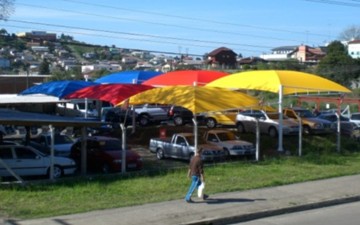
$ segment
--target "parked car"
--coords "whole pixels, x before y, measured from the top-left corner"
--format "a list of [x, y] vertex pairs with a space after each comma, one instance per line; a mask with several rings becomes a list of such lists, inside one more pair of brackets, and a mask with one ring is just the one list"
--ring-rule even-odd
[[226, 155], [229, 156], [238, 156], [251, 155], [255, 155], [256, 151], [254, 144], [251, 143], [247, 141], [241, 140], [231, 131], [227, 130], [223, 130], [217, 129], [215, 130], [209, 130], [204, 133], [204, 138], [207, 143], [210, 143], [218, 146], [224, 149]]
[[[56, 156], [69, 157], [71, 148], [74, 143], [74, 141], [70, 136], [56, 133], [55, 135], [54, 133], [54, 155]], [[46, 154], [50, 154], [51, 148], [51, 134], [49, 133], [43, 133], [36, 137], [37, 138], [32, 138], [28, 144], [29, 145], [38, 150]]]
[[98, 113], [99, 114], [93, 101], [87, 101], [87, 102], [83, 99], [72, 99], [74, 100], [70, 100], [70, 102], [65, 102], [57, 103], [56, 106], [56, 113], [59, 115], [63, 116], [80, 117], [85, 117], [85, 115], [89, 117], [98, 117]]
[[188, 109], [181, 106], [172, 105], [168, 110], [167, 113], [170, 121], [173, 121], [174, 125], [179, 126], [183, 125], [187, 123], [192, 123], [192, 120], [194, 117], [193, 113], [189, 110]]
[[[156, 153], [157, 159], [171, 158], [175, 158], [189, 160], [194, 156], [195, 152], [195, 137], [193, 133], [174, 133], [171, 137], [163, 138], [150, 138], [149, 148], [151, 152]], [[225, 158], [225, 154], [224, 150], [220, 147], [215, 145], [206, 143], [203, 138], [198, 138], [199, 144], [198, 142], [198, 147], [203, 149], [201, 156], [203, 161], [207, 161], [222, 160]]]
[[[237, 130], [241, 133], [247, 132], [251, 132], [256, 133], [256, 118], [259, 122], [260, 133], [267, 134], [272, 137], [277, 137], [280, 125], [279, 120], [279, 113], [272, 112], [268, 113], [262, 110], [246, 110], [239, 113], [236, 118], [236, 122]], [[283, 122], [282, 127], [284, 135], [295, 135], [299, 133], [299, 124], [295, 121], [283, 115]]]
[[[17, 175], [22, 176], [28, 176], [49, 175], [50, 168], [51, 162], [50, 156], [46, 155], [35, 149], [29, 146], [25, 146], [16, 144], [11, 144], [9, 145], [0, 145], [0, 157], [6, 165], [12, 169]], [[75, 161], [71, 159], [62, 157], [54, 157], [54, 172], [53, 174], [54, 178], [58, 178], [64, 175], [70, 175], [75, 173], [76, 167]], [[11, 176], [11, 175], [4, 166], [0, 163], [0, 176], [5, 177]]]
[[135, 119], [135, 124], [137, 121], [137, 117], [138, 117], [137, 113], [130, 109], [125, 109], [118, 107], [108, 107], [102, 109], [102, 121], [111, 123], [116, 124], [122, 123], [126, 125], [132, 125], [133, 120], [133, 116]]
[[[117, 172], [121, 171], [122, 166], [122, 141], [117, 138], [102, 136], [92, 136], [86, 138], [87, 167], [89, 171], [99, 171], [105, 173], [113, 172]], [[137, 153], [130, 149], [126, 149], [126, 170], [141, 170], [143, 167], [143, 162], [141, 156]], [[70, 158], [74, 159], [80, 169], [81, 167], [81, 138], [78, 138], [72, 147], [71, 150]]]
[[[340, 133], [347, 136], [351, 136], [355, 127], [356, 127], [356, 124], [352, 122], [350, 122], [350, 119], [344, 116], [340, 115]], [[337, 131], [337, 121], [338, 121], [336, 113], [321, 113], [316, 117], [327, 120], [331, 122], [332, 122], [332, 129], [335, 131]]]
[[199, 114], [204, 117], [201, 120], [203, 124], [207, 126], [209, 128], [215, 128], [218, 126], [235, 126], [236, 124], [236, 117], [239, 112], [239, 110], [237, 109], [232, 109], [234, 110], [229, 110], [214, 112], [207, 112]]
[[359, 126], [360, 128], [360, 112], [355, 112], [357, 113], [352, 113], [350, 116], [350, 122], [352, 122], [356, 124], [358, 128]]
[[169, 106], [168, 105], [150, 104], [143, 104], [145, 105], [140, 105], [134, 106], [134, 109], [137, 114], [138, 115], [137, 120], [141, 127], [142, 126], [147, 126], [152, 123], [153, 123], [157, 124], [168, 120], [168, 110]]
[[301, 119], [303, 130], [304, 134], [327, 134], [332, 133], [334, 132], [329, 121], [315, 116], [310, 110], [301, 108], [284, 108], [283, 110], [283, 114], [290, 118], [295, 119], [298, 123]]

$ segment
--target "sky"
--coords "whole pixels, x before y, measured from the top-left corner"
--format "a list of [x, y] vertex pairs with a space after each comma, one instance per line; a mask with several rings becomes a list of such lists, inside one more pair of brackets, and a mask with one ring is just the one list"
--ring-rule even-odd
[[183, 0], [179, 1], [157, 0], [103, 0], [99, 1], [91, 0], [15, 0], [14, 11], [6, 21], [0, 21], [0, 26], [10, 33], [41, 31], [69, 35], [78, 41], [93, 44], [152, 51], [160, 53], [183, 54], [202, 56], [220, 47], [230, 48], [236, 53], [246, 57], [254, 57], [270, 53], [273, 48], [284, 46], [297, 46], [302, 44], [314, 47], [323, 46], [334, 40], [338, 40], [341, 33], [352, 26], [360, 26], [360, 0], [222, 0]]

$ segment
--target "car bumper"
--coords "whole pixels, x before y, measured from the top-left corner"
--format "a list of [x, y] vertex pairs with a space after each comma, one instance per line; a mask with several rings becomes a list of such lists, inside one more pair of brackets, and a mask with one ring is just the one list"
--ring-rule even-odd
[[229, 151], [230, 155], [236, 156], [247, 155], [253, 155], [257, 152], [256, 151], [255, 149], [250, 149], [252, 150], [231, 150]]
[[70, 175], [74, 174], [77, 168], [76, 166], [65, 166], [67, 167], [63, 167], [63, 171], [64, 175]]

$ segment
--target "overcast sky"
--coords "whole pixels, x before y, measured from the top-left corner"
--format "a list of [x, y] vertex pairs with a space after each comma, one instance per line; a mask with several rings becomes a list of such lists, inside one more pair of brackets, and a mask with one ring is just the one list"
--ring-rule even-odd
[[178, 1], [156, 0], [103, 0], [99, 1], [91, 0], [15, 0], [15, 10], [7, 22], [1, 20], [0, 25], [10, 33], [27, 32], [34, 30], [62, 33], [72, 36], [77, 40], [92, 44], [107, 45], [125, 48], [149, 50], [154, 51], [203, 55], [219, 47], [227, 47], [244, 56], [258, 56], [264, 53], [270, 53], [272, 48], [305, 44], [313, 47], [322, 46], [331, 41], [339, 39], [340, 33], [351, 26], [360, 26], [360, 0], [229, 0], [184, 0]]

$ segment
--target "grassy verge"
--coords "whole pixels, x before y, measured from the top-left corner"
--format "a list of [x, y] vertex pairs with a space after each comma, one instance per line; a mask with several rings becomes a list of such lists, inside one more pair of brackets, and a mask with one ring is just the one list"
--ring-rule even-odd
[[[27, 218], [34, 218], [76, 213], [94, 210], [128, 206], [183, 198], [189, 184], [186, 175], [186, 168], [179, 168], [174, 170], [151, 172], [144, 174], [130, 174], [126, 176], [117, 175], [70, 179], [48, 184], [39, 184], [33, 183], [24, 187], [20, 186], [3, 187], [0, 191], [0, 206], [1, 214], [6, 217]], [[323, 157], [323, 163], [316, 162], [312, 158], [286, 157], [279, 159], [273, 159], [258, 163], [242, 162], [235, 162], [224, 164], [208, 165], [206, 169], [207, 179], [207, 193], [211, 194], [223, 192], [238, 191], [293, 183], [360, 173], [360, 154], [353, 153], [348, 155], [331, 154]]]
[[[94, 210], [128, 206], [179, 199], [183, 199], [190, 181], [186, 178], [187, 170], [187, 163], [181, 163], [171, 160], [164, 160], [161, 165], [154, 162], [146, 164], [146, 170], [139, 172], [131, 172], [125, 175], [117, 174], [87, 177], [72, 177], [51, 183], [32, 182], [25, 186], [12, 185], [0, 187], [0, 217], [20, 218], [24, 219], [45, 217], [84, 212]], [[359, 143], [349, 139], [342, 139], [342, 149], [340, 153], [336, 153], [336, 136], [312, 136], [304, 138], [303, 147], [303, 156], [298, 157], [296, 148], [297, 144], [296, 137], [292, 138], [287, 137], [284, 141], [285, 148], [290, 152], [290, 156], [274, 154], [277, 140], [263, 137], [261, 145], [261, 162], [254, 162], [239, 160], [232, 160], [225, 163], [211, 164], [206, 164], [206, 192], [210, 194], [225, 192], [239, 191], [281, 185], [340, 176], [358, 174], [360, 173], [360, 153]], [[165, 169], [163, 163], [176, 163], [176, 168]], [[243, 136], [244, 140], [253, 136]]]

